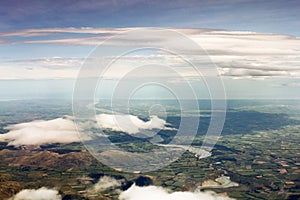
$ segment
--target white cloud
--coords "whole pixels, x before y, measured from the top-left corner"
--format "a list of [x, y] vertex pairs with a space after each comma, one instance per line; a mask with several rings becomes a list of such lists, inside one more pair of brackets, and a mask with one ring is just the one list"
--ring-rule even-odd
[[[18, 147], [24, 145], [31, 145], [38, 146], [48, 144], [59, 143], [66, 144], [64, 143], [81, 142], [74, 123], [71, 118], [67, 116], [63, 118], [58, 118], [50, 120], [42, 120], [10, 125], [4, 128], [10, 131], [4, 134], [0, 134], [0, 141], [7, 142], [9, 146], [13, 146]], [[96, 117], [99, 128], [109, 129], [113, 129], [111, 130], [126, 132], [130, 134], [134, 134], [142, 132], [146, 130], [158, 129], [171, 130], [176, 130], [168, 126], [169, 124], [164, 120], [159, 118], [156, 116], [151, 116], [149, 121], [144, 121], [136, 116], [132, 115], [125, 115], [119, 114], [115, 115], [105, 114], [100, 114], [96, 116]], [[85, 123], [84, 126], [95, 126], [94, 124], [89, 123]], [[144, 134], [156, 134], [148, 131], [148, 132]], [[153, 135], [147, 135], [148, 137]], [[87, 127], [80, 127], [83, 128]]]
[[164, 188], [155, 186], [139, 187], [135, 185], [132, 185], [129, 189], [121, 193], [119, 197], [119, 200], [229, 200], [232, 198], [222, 196], [218, 196], [217, 194], [206, 192], [171, 192], [171, 193], [165, 189]]
[[[68, 28], [56, 28], [34, 29], [27, 29], [15, 31], [4, 32], [0, 33], [0, 37], [3, 37], [0, 41], [3, 44], [53, 44], [84, 45], [91, 45], [93, 46], [98, 44], [111, 36], [127, 30], [132, 30], [133, 28], [128, 29], [126, 28], [96, 28], [86, 27], [78, 28], [70, 27]], [[47, 39], [47, 37], [43, 37], [46, 38], [41, 40], [39, 39], [27, 39], [39, 36], [49, 36], [54, 34], [59, 36], [55, 39]], [[69, 34], [67, 33], [78, 34], [78, 37], [64, 37], [64, 34]], [[12, 38], [28, 38], [24, 40], [17, 41], [9, 40]]]
[[148, 121], [144, 121], [137, 117], [138, 116], [130, 115], [125, 115], [119, 114], [115, 115], [107, 114], [99, 114], [101, 115], [97, 115], [97, 121], [100, 127], [100, 128], [111, 129], [117, 131], [119, 131], [126, 132], [130, 134], [135, 134], [140, 132], [143, 130], [159, 129], [162, 130], [162, 129], [167, 130], [173, 130], [172, 128], [168, 127], [169, 124], [164, 120], [159, 118], [156, 116], [150, 116], [150, 120]]
[[55, 28], [35, 29], [26, 29], [17, 31], [13, 31], [5, 32], [0, 33], [0, 36], [5, 37], [13, 37], [11, 36], [20, 37], [27, 37], [42, 36], [60, 33], [72, 33], [91, 34], [110, 34], [117, 33], [121, 31], [123, 31], [126, 29], [110, 28], [96, 28], [86, 27], [78, 28], [70, 27], [68, 28]]
[[81, 142], [77, 132], [73, 121], [67, 118], [55, 118], [57, 119], [49, 120], [34, 121], [30, 122], [17, 124], [6, 127], [9, 132], [5, 134], [0, 134], [0, 141], [8, 142], [8, 145], [17, 147], [24, 145], [33, 145], [38, 146], [46, 144], [59, 143], [64, 143]]
[[[299, 54], [300, 48], [300, 39], [294, 36], [279, 34], [268, 34], [251, 32], [210, 29], [169, 29], [184, 33], [198, 44], [209, 53], [211, 59], [217, 66], [222, 76], [237, 78], [254, 78], [283, 77], [300, 77], [300, 58]], [[12, 44], [46, 44], [50, 43], [76, 45], [90, 45], [95, 46], [109, 37], [125, 31], [134, 30], [137, 28], [51, 28], [47, 29], [29, 29], [3, 33], [0, 34], [3, 38], [1, 43]], [[17, 68], [12, 67], [9, 69], [2, 64], [0, 68], [1, 79], [27, 79], [64, 78], [75, 78], [79, 69], [66, 70], [71, 66], [78, 66], [79, 62], [73, 58], [63, 58], [59, 59], [51, 58], [45, 58], [41, 59], [37, 58], [27, 62], [25, 67], [21, 66]], [[148, 41], [147, 37], [142, 38], [133, 42], [133, 38], [116, 40], [110, 45], [125, 46], [136, 44], [147, 46]], [[142, 63], [143, 61], [147, 60], [147, 56], [139, 56], [135, 57], [130, 57], [122, 67], [131, 66], [133, 61]], [[37, 67], [34, 72], [27, 70], [29, 64], [34, 61], [43, 67], [48, 66], [48, 70], [41, 70]], [[33, 37], [37, 35], [48, 35], [60, 33], [63, 37], [39, 39]], [[79, 36], [66, 37], [65, 33], [77, 33]], [[168, 42], [181, 42], [172, 40], [175, 38], [165, 36]], [[154, 40], [150, 42], [160, 44], [161, 40]], [[189, 59], [193, 60], [198, 57], [190, 55]], [[190, 77], [197, 76], [194, 74], [189, 74]], [[183, 65], [177, 59], [178, 65]], [[150, 56], [151, 61], [156, 59]], [[113, 71], [118, 74], [120, 70]], [[167, 60], [167, 55], [162, 55]], [[28, 37], [25, 41], [22, 37]], [[157, 60], [163, 60], [161, 57]], [[12, 66], [17, 63], [11, 63]]]
[[115, 178], [108, 176], [104, 176], [99, 179], [99, 180], [92, 188], [87, 191], [90, 193], [98, 193], [108, 189], [113, 189], [122, 185], [122, 182], [125, 180], [116, 180]]
[[194, 34], [190, 36], [209, 53], [212, 60], [220, 70], [222, 76], [245, 78], [251, 78], [262, 77], [266, 78], [271, 77], [300, 77], [300, 59], [299, 55], [300, 45], [300, 39], [289, 35], [268, 34], [241, 32], [237, 33], [234, 31], [214, 31], [201, 34]]
[[19, 63], [22, 65], [33, 66], [37, 66], [50, 68], [52, 69], [56, 67], [56, 68], [67, 67], [79, 67], [81, 66], [83, 61], [84, 61], [84, 58], [74, 57], [70, 57], [66, 58], [62, 57], [46, 57], [44, 58], [29, 59], [13, 60], [9, 61], [9, 63]]
[[8, 200], [61, 200], [62, 198], [58, 191], [54, 189], [50, 189], [43, 187], [42, 188], [36, 189], [25, 189], [21, 191], [11, 198]]
[[280, 71], [278, 70], [271, 70], [267, 71], [267, 70], [256, 69], [238, 68], [223, 68], [221, 73], [223, 76], [242, 77], [261, 77], [280, 76], [287, 76], [291, 75], [289, 72], [284, 70], [284, 69]]

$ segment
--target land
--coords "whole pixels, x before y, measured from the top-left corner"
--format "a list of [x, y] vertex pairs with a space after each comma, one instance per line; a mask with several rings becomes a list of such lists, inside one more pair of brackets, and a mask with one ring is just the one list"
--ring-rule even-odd
[[[230, 197], [238, 199], [300, 199], [300, 108], [296, 101], [287, 101], [272, 103], [265, 101], [261, 102], [245, 101], [230, 101], [225, 124], [221, 137], [211, 153], [211, 156], [201, 159], [197, 158], [192, 152], [187, 151], [179, 159], [168, 166], [153, 172], [139, 173], [127, 173], [119, 169], [113, 169], [102, 164], [93, 157], [81, 143], [61, 144], [54, 144], [37, 147], [26, 146], [20, 147], [7, 146], [5, 142], [0, 143], [0, 199], [9, 198], [23, 189], [45, 187], [58, 188], [64, 199], [118, 199], [118, 193], [114, 190], [109, 190], [96, 194], [89, 194], [88, 190], [104, 175], [126, 180], [119, 189], [125, 190], [134, 182], [138, 182], [141, 186], [151, 184], [168, 188], [174, 191], [212, 190], [218, 193], [225, 193]], [[24, 100], [18, 101], [0, 102], [0, 133], [7, 133], [5, 126], [40, 119], [46, 120], [72, 114], [70, 102], [57, 100], [39, 101]], [[111, 130], [111, 140], [124, 149], [139, 152], [151, 151], [153, 145], [145, 140], [134, 140], [127, 134]], [[200, 128], [192, 146], [196, 148], [201, 147], [203, 139], [209, 123], [209, 103], [204, 101], [202, 110], [207, 112], [190, 112], [190, 117], [200, 117]], [[173, 114], [166, 119], [174, 128], [178, 128], [179, 122], [178, 112], [170, 102], [169, 107]], [[159, 133], [166, 143], [172, 139], [176, 133], [164, 130]], [[146, 114], [136, 107], [132, 114], [147, 118]]]

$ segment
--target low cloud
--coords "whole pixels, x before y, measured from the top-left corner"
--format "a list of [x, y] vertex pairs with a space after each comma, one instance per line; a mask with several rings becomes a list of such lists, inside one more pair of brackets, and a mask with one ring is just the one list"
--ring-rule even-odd
[[50, 189], [43, 187], [42, 188], [36, 189], [25, 189], [21, 191], [11, 198], [8, 200], [61, 200], [62, 198], [58, 191], [54, 189]]
[[[50, 120], [42, 120], [10, 125], [4, 128], [10, 132], [4, 134], [0, 134], [0, 142], [7, 142], [9, 146], [13, 146], [18, 147], [24, 145], [30, 145], [39, 146], [49, 144], [59, 143], [64, 144], [76, 142], [81, 142], [76, 127], [72, 119], [68, 116], [62, 118], [58, 118]], [[98, 126], [103, 129], [110, 129], [116, 131], [120, 131], [125, 132], [131, 134], [143, 133], [143, 130], [147, 134], [153, 134], [152, 132], [150, 133], [149, 130], [157, 129], [158, 130], [173, 130], [165, 120], [161, 119], [156, 116], [151, 116], [149, 121], [144, 121], [136, 116], [132, 115], [120, 115], [101, 114], [96, 116], [97, 120]], [[95, 124], [86, 123], [85, 126], [91, 126], [95, 126]], [[88, 127], [81, 127], [86, 128]]]
[[132, 185], [129, 189], [123, 192], [119, 195], [119, 200], [157, 200], [155, 199], [164, 200], [231, 200], [233, 199], [226, 196], [220, 196], [216, 194], [208, 192], [170, 192], [165, 189], [164, 188], [155, 186], [139, 187], [135, 185]]
[[87, 192], [92, 193], [98, 193], [104, 191], [108, 189], [114, 189], [121, 186], [124, 180], [118, 180], [112, 177], [108, 176], [103, 176], [103, 177], [99, 179], [99, 181]]
[[144, 130], [158, 129], [162, 130], [173, 130], [173, 128], [167, 126], [169, 125], [165, 120], [161, 119], [156, 116], [151, 116], [149, 121], [144, 121], [137, 117], [138, 116], [130, 115], [119, 115], [103, 114], [99, 114], [101, 115], [97, 115], [97, 121], [100, 128], [111, 129], [117, 131], [119, 131], [126, 132], [130, 134], [134, 134], [139, 133]]
[[67, 118], [57, 118], [52, 120], [45, 120], [35, 121], [7, 126], [6, 129], [10, 131], [5, 134], [0, 134], [0, 141], [4, 142], [8, 142], [8, 145], [18, 147], [24, 145], [33, 145], [37, 146], [54, 143], [64, 143], [81, 142], [77, 132], [74, 124], [72, 120]]

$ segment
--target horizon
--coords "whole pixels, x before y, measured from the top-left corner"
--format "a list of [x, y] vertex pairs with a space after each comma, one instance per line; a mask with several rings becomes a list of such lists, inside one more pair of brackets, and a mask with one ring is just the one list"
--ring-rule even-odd
[[[217, 1], [163, 2], [158, 0], [153, 2], [139, 1], [75, 1], [71, 4], [67, 1], [25, 1], [14, 0], [1, 2], [0, 13], [1, 17], [0, 26], [1, 31], [0, 36], [0, 88], [2, 92], [0, 98], [31, 96], [36, 98], [50, 96], [56, 96], [69, 97], [73, 90], [73, 85], [81, 68], [88, 57], [99, 44], [128, 32], [145, 27], [179, 32], [195, 43], [207, 53], [224, 83], [227, 98], [233, 99], [240, 98], [244, 99], [253, 98], [287, 98], [296, 99], [300, 98], [300, 59], [299, 55], [300, 47], [300, 32], [299, 28], [300, 8], [300, 1], [264, 1], [250, 0], [228, 1], [221, 0]], [[124, 66], [117, 66], [121, 69], [129, 69], [134, 62], [140, 62], [150, 59], [159, 61], [161, 55], [169, 62], [164, 64], [183, 64], [174, 58], [174, 61], [162, 52], [151, 51], [129, 55], [122, 60]], [[99, 55], [106, 59], [117, 55], [128, 42], [124, 41], [114, 41], [112, 49]], [[199, 81], [202, 77], [197, 80], [190, 80], [199, 95], [204, 95], [207, 99], [205, 88]], [[103, 92], [107, 97], [114, 83], [109, 82]], [[106, 76], [113, 79], [119, 77], [118, 69]], [[157, 45], [162, 45], [163, 41], [156, 40]], [[141, 45], [145, 42], [140, 40]], [[186, 73], [190, 76], [195, 75]]]

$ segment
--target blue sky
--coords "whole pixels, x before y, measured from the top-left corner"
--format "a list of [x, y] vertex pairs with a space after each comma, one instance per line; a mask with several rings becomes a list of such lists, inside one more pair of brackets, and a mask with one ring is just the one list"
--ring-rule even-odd
[[20, 1], [0, 1], [0, 85], [1, 91], [0, 98], [44, 98], [48, 97], [63, 98], [68, 98], [72, 96], [73, 84], [80, 67], [84, 60], [99, 43], [110, 37], [136, 27], [160, 27], [181, 32], [192, 39], [208, 52], [223, 78], [228, 98], [300, 98], [300, 85], [299, 81], [300, 73], [300, 2], [296, 0], [282, 1], [277, 0], [267, 1], [242, 0], [194, 1], [118, 1], [98, 1], [94, 0], [80, 1], [63, 0], [59, 1]]
[[95, 0], [79, 1], [73, 1], [67, 0], [55, 1], [47, 0], [43, 1], [33, 0], [24, 1], [20, 0], [13, 0], [9, 1], [1, 1], [0, 12], [1, 17], [0, 26], [0, 30], [13, 30], [34, 28], [75, 27], [169, 27], [200, 28], [217, 28], [233, 30], [245, 30], [258, 32], [279, 33], [290, 34], [300, 36], [300, 31], [298, 27], [300, 26], [300, 2], [296, 0], [290, 0], [286, 1], [278, 0], [268, 0], [264, 1], [256, 0], [218, 0], [206, 1], [200, 0], [182, 1], [178, 0], [170, 1], [161, 1], [157, 0], [147, 1], [125, 0], [99, 1]]

